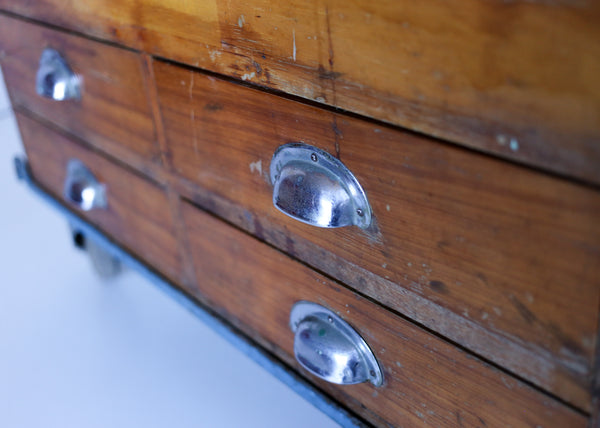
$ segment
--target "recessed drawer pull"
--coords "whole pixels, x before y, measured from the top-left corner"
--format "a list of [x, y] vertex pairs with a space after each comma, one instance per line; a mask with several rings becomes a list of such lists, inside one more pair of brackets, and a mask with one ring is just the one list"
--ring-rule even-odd
[[36, 90], [39, 95], [58, 101], [80, 98], [80, 78], [74, 73], [58, 51], [47, 47], [42, 53], [40, 59], [39, 66], [36, 77]]
[[340, 161], [323, 150], [301, 143], [290, 143], [281, 146], [275, 151], [270, 167], [270, 176], [273, 187], [273, 202], [276, 208], [293, 218], [308, 224], [320, 227], [331, 228], [355, 225], [367, 229], [371, 223], [371, 209], [365, 193], [355, 177]]
[[297, 361], [306, 369], [313, 374], [327, 381], [337, 384], [354, 384], [369, 381], [379, 387], [383, 381], [383, 375], [375, 357], [371, 350], [362, 337], [348, 324], [333, 312], [317, 304], [305, 301], [299, 301], [293, 306], [290, 316], [290, 327], [295, 334], [294, 345], [294, 351]]
[[67, 166], [67, 173], [64, 186], [64, 196], [66, 200], [75, 205], [80, 209], [84, 211], [89, 211], [93, 209], [101, 209], [106, 208], [107, 204], [106, 195], [106, 189], [104, 184], [100, 183], [83, 163], [76, 159], [71, 159]]

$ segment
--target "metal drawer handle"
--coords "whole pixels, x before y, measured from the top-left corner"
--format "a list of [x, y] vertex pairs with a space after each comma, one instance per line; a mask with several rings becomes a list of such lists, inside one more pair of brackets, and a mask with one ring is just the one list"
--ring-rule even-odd
[[42, 53], [40, 59], [39, 66], [36, 77], [36, 93], [42, 96], [58, 101], [80, 98], [80, 79], [71, 69], [58, 51], [47, 47]]
[[306, 369], [313, 374], [327, 381], [337, 384], [354, 384], [369, 381], [377, 387], [383, 384], [383, 376], [381, 370], [373, 353], [361, 336], [348, 324], [333, 312], [317, 304], [305, 301], [299, 301], [293, 306], [290, 316], [290, 327], [295, 334], [294, 345], [294, 351], [297, 361]]
[[67, 169], [67, 173], [64, 185], [64, 195], [65, 199], [79, 208], [84, 211], [89, 211], [93, 209], [103, 209], [107, 207], [106, 192], [106, 188], [104, 184], [100, 183], [83, 163], [77, 159], [73, 159], [68, 162]]
[[276, 208], [293, 218], [308, 224], [320, 227], [331, 228], [355, 225], [367, 229], [371, 223], [371, 209], [364, 191], [352, 173], [338, 160], [323, 150], [301, 143], [290, 143], [281, 146], [275, 151], [270, 167], [270, 176], [273, 187], [273, 202]]

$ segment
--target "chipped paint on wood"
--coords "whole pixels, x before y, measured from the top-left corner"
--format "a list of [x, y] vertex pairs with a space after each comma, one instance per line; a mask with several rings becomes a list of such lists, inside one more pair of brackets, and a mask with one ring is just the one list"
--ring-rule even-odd
[[196, 157], [200, 156], [199, 155], [197, 136], [197, 133], [195, 123], [195, 111], [193, 105], [193, 96], [194, 78], [195, 74], [193, 71], [189, 74], [191, 75], [190, 80], [190, 84], [188, 92], [191, 106], [190, 115], [190, 125], [192, 129], [192, 137], [194, 152]]
[[258, 161], [250, 163], [249, 166], [252, 173], [256, 172], [260, 175], [262, 175], [262, 160], [259, 159]]
[[511, 138], [510, 141], [509, 146], [512, 151], [515, 152], [519, 150], [519, 144], [516, 138]]
[[209, 50], [209, 56], [211, 60], [211, 61], [216, 62], [218, 59], [222, 54], [222, 53], [220, 50], [216, 49], [214, 50]]
[[193, 108], [192, 108], [190, 112], [190, 125], [192, 129], [193, 135], [193, 142], [194, 152], [197, 158], [199, 155], [198, 146], [196, 129], [195, 124], [195, 112]]
[[296, 46], [295, 29], [292, 30], [293, 42], [293, 60], [296, 61], [296, 56], [297, 50]]

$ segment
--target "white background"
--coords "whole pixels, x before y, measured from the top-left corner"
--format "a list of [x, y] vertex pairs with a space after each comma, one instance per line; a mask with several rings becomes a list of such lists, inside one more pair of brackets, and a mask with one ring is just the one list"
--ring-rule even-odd
[[112, 282], [103, 282], [95, 275], [85, 254], [73, 247], [65, 220], [15, 178], [12, 158], [23, 151], [0, 73], [0, 266], [2, 270], [0, 288], [0, 427], [328, 427], [336, 425], [311, 405], [215, 334], [190, 314], [141, 277], [129, 271]]

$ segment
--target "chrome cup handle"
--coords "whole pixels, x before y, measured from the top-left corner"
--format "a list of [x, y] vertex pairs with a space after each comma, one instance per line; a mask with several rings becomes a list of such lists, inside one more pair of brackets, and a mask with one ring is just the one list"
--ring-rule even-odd
[[299, 301], [293, 306], [290, 316], [290, 327], [295, 334], [294, 349], [296, 360], [307, 370], [320, 378], [332, 383], [347, 385], [369, 381], [376, 386], [381, 386], [383, 382], [383, 375], [379, 365], [372, 351], [362, 337], [346, 322], [333, 312], [315, 303], [304, 301]]
[[104, 209], [107, 207], [106, 186], [98, 181], [85, 165], [77, 159], [73, 159], [68, 162], [66, 179], [65, 180], [63, 193], [66, 200], [83, 211], [89, 211], [95, 209]]
[[371, 208], [365, 193], [355, 177], [340, 161], [323, 150], [301, 143], [290, 143], [281, 146], [275, 151], [270, 167], [270, 176], [273, 187], [273, 203], [276, 208], [291, 217], [302, 222], [319, 227], [331, 228], [355, 225], [365, 229], [370, 226], [372, 217]]
[[36, 91], [38, 95], [58, 101], [74, 99], [80, 99], [81, 95], [80, 84], [80, 78], [74, 73], [58, 51], [47, 47], [42, 53], [40, 58], [39, 67], [36, 76]]

